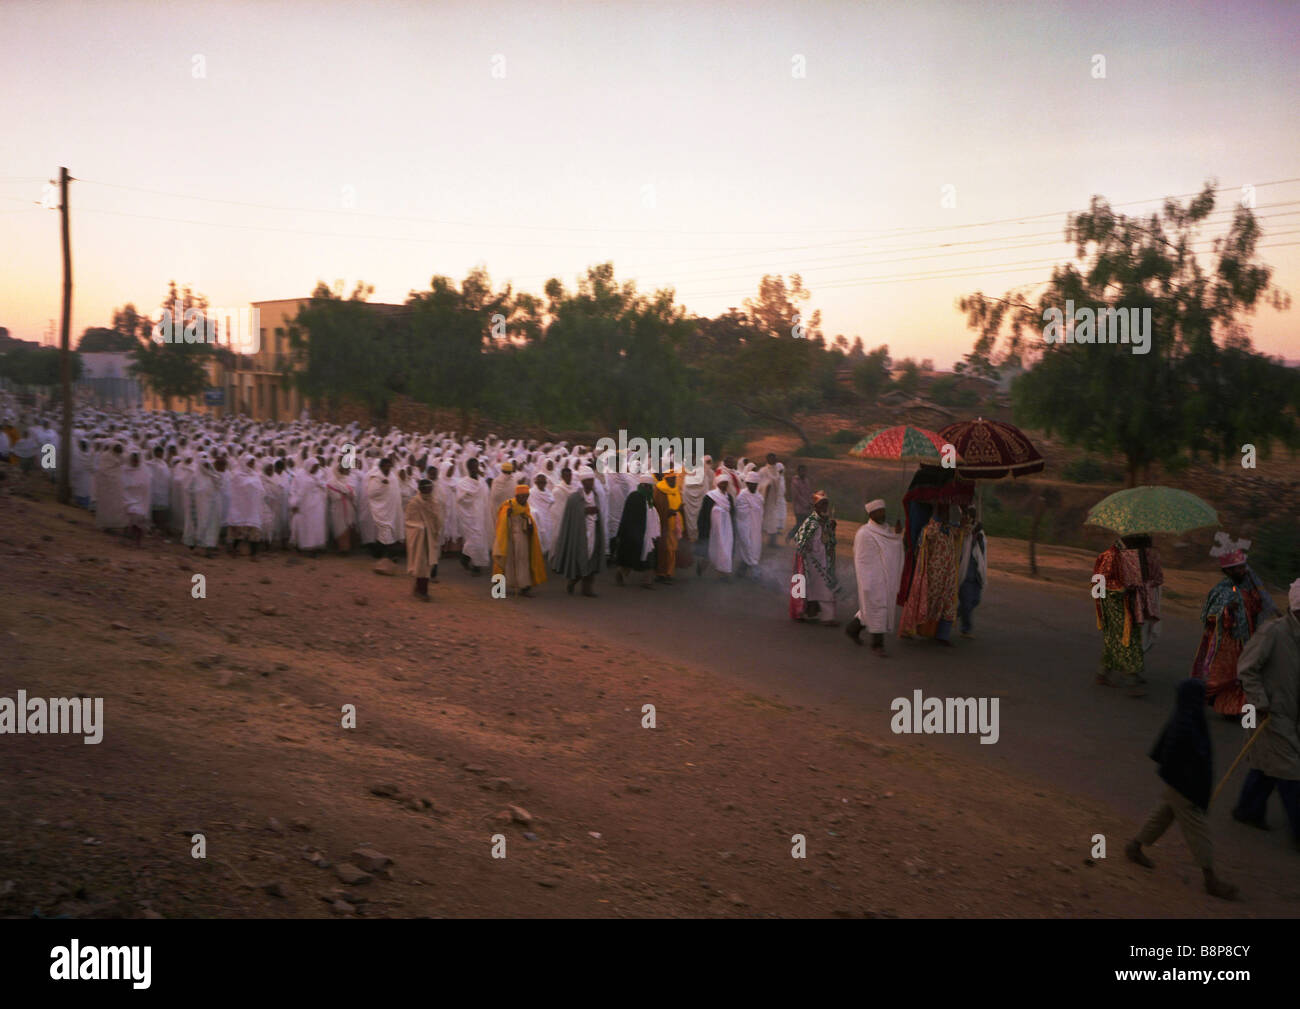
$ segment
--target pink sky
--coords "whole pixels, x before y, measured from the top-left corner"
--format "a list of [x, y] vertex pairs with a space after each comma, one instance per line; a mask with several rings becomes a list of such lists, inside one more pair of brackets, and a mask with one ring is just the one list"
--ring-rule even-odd
[[[964, 293], [1038, 282], [1070, 251], [1058, 242], [1066, 213], [1098, 194], [1137, 213], [1217, 179], [1230, 209], [1244, 184], [1255, 184], [1268, 262], [1282, 287], [1300, 297], [1299, 8], [1288, 4], [652, 3], [9, 3], [0, 6], [0, 84], [7, 127], [0, 139], [0, 323], [20, 338], [41, 339], [60, 309], [58, 213], [38, 207], [43, 185], [64, 164], [73, 172], [74, 336], [128, 301], [154, 312], [172, 277], [224, 307], [308, 294], [318, 281], [373, 284], [375, 300], [400, 301], [438, 272], [458, 278], [482, 262], [495, 280], [538, 292], [549, 275], [570, 283], [588, 265], [608, 259], [645, 289], [672, 285], [689, 310], [712, 315], [752, 295], [763, 272], [801, 272], [829, 337], [839, 333], [947, 366], [973, 342], [953, 301]], [[1300, 359], [1297, 315], [1264, 309], [1251, 322], [1260, 349]], [[1093, 78], [1093, 54], [1106, 57], [1106, 78]], [[942, 207], [943, 186], [954, 186], [956, 207]]]

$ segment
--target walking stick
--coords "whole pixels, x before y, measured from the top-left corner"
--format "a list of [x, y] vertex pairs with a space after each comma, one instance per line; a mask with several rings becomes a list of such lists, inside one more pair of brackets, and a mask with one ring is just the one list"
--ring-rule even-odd
[[1237, 757], [1212, 794], [1210, 802], [1211, 805], [1244, 756], [1250, 749], [1268, 722], [1271, 714], [1264, 717], [1252, 735], [1244, 745]]

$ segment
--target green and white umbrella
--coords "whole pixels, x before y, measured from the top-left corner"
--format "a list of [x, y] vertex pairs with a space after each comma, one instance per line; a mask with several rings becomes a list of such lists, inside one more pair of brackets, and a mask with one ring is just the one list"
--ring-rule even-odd
[[1169, 487], [1146, 485], [1119, 491], [1105, 498], [1090, 510], [1084, 524], [1102, 527], [1123, 536], [1129, 535], [1159, 533], [1177, 534], [1218, 524], [1217, 512], [1207, 502], [1188, 492]]

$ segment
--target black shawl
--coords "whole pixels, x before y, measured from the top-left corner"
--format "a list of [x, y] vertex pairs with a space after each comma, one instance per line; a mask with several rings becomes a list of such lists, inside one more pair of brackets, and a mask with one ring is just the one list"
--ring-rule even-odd
[[1159, 765], [1158, 774], [1165, 782], [1200, 808], [1207, 809], [1212, 786], [1212, 749], [1205, 712], [1205, 688], [1202, 680], [1186, 679], [1178, 685], [1174, 710], [1149, 755]]
[[644, 561], [640, 558], [646, 530], [647, 512], [651, 506], [649, 492], [651, 488], [649, 484], [640, 486], [629, 495], [624, 505], [618, 532], [615, 538], [614, 549], [615, 561], [619, 566], [639, 571], [643, 571], [655, 566], [656, 556], [653, 549]]

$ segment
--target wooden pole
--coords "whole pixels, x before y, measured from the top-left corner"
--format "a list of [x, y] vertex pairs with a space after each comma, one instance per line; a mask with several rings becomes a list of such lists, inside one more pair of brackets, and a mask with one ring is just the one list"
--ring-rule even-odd
[[69, 175], [66, 167], [60, 167], [61, 223], [63, 264], [63, 287], [61, 337], [61, 374], [63, 411], [58, 468], [58, 502], [68, 504], [71, 499], [70, 472], [73, 410], [72, 399], [72, 364], [70, 346], [70, 322], [72, 287], [72, 272], [70, 248], [68, 190]]
[[1242, 759], [1254, 744], [1271, 717], [1271, 713], [1265, 717], [1245, 744], [1235, 760], [1214, 791], [1210, 800], [1211, 805], [1217, 796], [1233, 773]]

